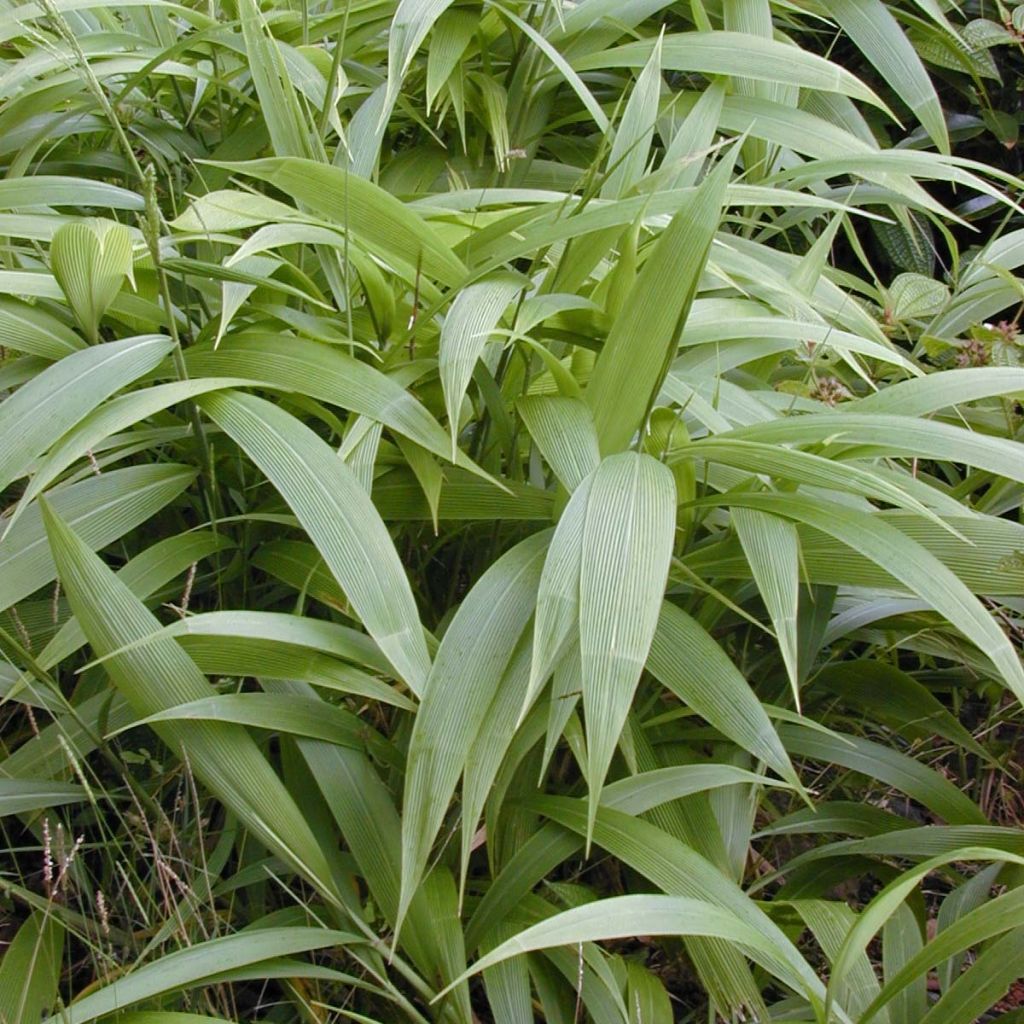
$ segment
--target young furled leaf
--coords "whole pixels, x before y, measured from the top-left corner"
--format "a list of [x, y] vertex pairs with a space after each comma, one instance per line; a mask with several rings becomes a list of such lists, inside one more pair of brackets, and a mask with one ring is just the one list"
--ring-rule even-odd
[[130, 229], [116, 221], [93, 219], [61, 225], [53, 237], [50, 251], [52, 271], [88, 340], [96, 343], [101, 319], [122, 288], [125, 278], [133, 279], [133, 238]]

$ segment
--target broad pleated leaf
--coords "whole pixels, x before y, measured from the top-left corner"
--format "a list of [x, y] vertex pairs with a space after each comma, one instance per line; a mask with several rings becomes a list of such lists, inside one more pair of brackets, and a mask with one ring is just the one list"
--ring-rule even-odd
[[103, 182], [85, 178], [55, 175], [33, 175], [6, 179], [0, 183], [0, 208], [4, 210], [29, 207], [76, 206], [92, 206], [101, 208], [140, 211], [144, 208], [144, 199], [133, 191]]
[[378, 754], [383, 744], [374, 741], [361, 721], [350, 712], [315, 698], [302, 698], [294, 695], [284, 696], [271, 693], [237, 693], [212, 695], [186, 702], [149, 715], [124, 728], [168, 722], [222, 722], [277, 731], [286, 734], [324, 741], [361, 750], [377, 748]]
[[450, 455], [450, 443], [442, 427], [412, 395], [392, 379], [370, 365], [353, 358], [336, 347], [304, 339], [248, 334], [222, 343], [217, 351], [196, 349], [189, 351], [186, 361], [190, 374], [196, 377], [244, 379], [270, 387], [308, 395], [377, 420], [445, 459]]
[[704, 901], [682, 897], [647, 895], [608, 898], [566, 911], [528, 929], [503, 943], [476, 962], [467, 977], [511, 957], [535, 950], [564, 945], [576, 945], [582, 942], [634, 937], [638, 935], [699, 935], [720, 937], [766, 952], [772, 947], [762, 936], [729, 912]]
[[942, 153], [949, 153], [949, 138], [940, 100], [920, 58], [899, 24], [882, 0], [833, 0], [828, 7], [828, 15], [835, 19], [857, 45], [871, 64], [888, 82], [900, 99], [912, 109]]
[[735, 508], [732, 513], [732, 518], [759, 591], [770, 616], [791, 686], [796, 707], [800, 710], [797, 621], [800, 577], [799, 560], [799, 539], [795, 526], [789, 521], [751, 509]]
[[928, 971], [945, 959], [1003, 932], [1018, 927], [1024, 910], [1024, 889], [1018, 887], [985, 903], [958, 919], [955, 927], [940, 932], [923, 948], [904, 963], [898, 971], [889, 976], [881, 993], [864, 1012], [860, 1020], [866, 1024], [887, 1004], [905, 991], [906, 987], [927, 975]]
[[729, 436], [771, 443], [796, 443], [871, 444], [879, 449], [968, 464], [1020, 482], [1024, 482], [1024, 455], [1016, 443], [1003, 438], [988, 436], [938, 421], [917, 419], [908, 416], [838, 412], [787, 418], [732, 431]]
[[205, 980], [227, 971], [274, 958], [335, 946], [347, 946], [364, 940], [350, 933], [324, 928], [302, 927], [267, 927], [213, 939], [165, 955], [98, 989], [46, 1020], [43, 1024], [82, 1024], [162, 994], [184, 988], [200, 987]]
[[75, 462], [97, 448], [110, 436], [180, 402], [211, 390], [244, 385], [247, 381], [240, 378], [217, 378], [213, 379], [179, 381], [147, 388], [142, 388], [114, 398], [95, 409], [59, 438], [37, 463], [19, 503], [19, 510], [24, 508], [31, 500], [48, 488], [61, 473]]
[[77, 785], [56, 783], [38, 780], [0, 778], [0, 816], [21, 813], [83, 801], [86, 797], [85, 789]]
[[985, 818], [978, 805], [941, 774], [904, 753], [880, 743], [843, 733], [828, 736], [811, 729], [788, 724], [780, 726], [779, 733], [786, 748], [791, 754], [842, 765], [873, 779], [883, 781], [905, 793], [951, 824], [983, 825]]
[[459, 283], [465, 272], [464, 267], [434, 229], [411, 208], [369, 181], [332, 165], [294, 158], [272, 158], [231, 165], [231, 170], [266, 181], [283, 191], [329, 222], [351, 231], [381, 257], [398, 260], [413, 268], [422, 260], [423, 272], [447, 284]]
[[648, 668], [671, 692], [724, 735], [762, 761], [790, 782], [796, 782], [796, 775], [785, 748], [762, 705], [743, 676], [710, 634], [697, 621], [666, 600], [662, 605], [648, 660]]
[[67, 356], [33, 378], [0, 404], [0, 489], [27, 471], [35, 458], [109, 396], [157, 366], [171, 351], [172, 341], [164, 336], [150, 335], [94, 346]]
[[388, 88], [386, 109], [389, 109], [397, 95], [412, 58], [432, 27], [451, 4], [452, 0], [399, 0], [388, 34]]
[[[884, 107], [876, 94], [855, 76], [837, 64], [797, 47], [778, 41], [738, 32], [717, 31], [671, 34], [661, 39], [662, 69], [727, 75], [840, 93]], [[644, 67], [659, 40], [645, 40], [627, 44], [572, 61], [577, 70], [616, 67]]]
[[905, 416], [920, 416], [957, 405], [987, 398], [1024, 392], [1024, 369], [1007, 366], [968, 368], [939, 372], [897, 383], [860, 399], [853, 408], [859, 412], [894, 413]]
[[402, 808], [402, 884], [398, 918], [400, 923], [424, 874], [429, 853], [465, 764], [466, 756], [527, 623], [533, 614], [541, 570], [550, 537], [546, 531], [530, 537], [499, 558], [472, 588], [453, 618], [444, 635], [425, 686], [409, 744], [407, 775]]
[[644, 175], [658, 110], [661, 87], [661, 45], [659, 40], [639, 76], [618, 124], [607, 162], [609, 173], [600, 193], [605, 198], [617, 198], [627, 193]]
[[42, 1014], [55, 1007], [60, 981], [65, 938], [65, 929], [55, 915], [42, 908], [33, 912], [18, 929], [9, 943], [0, 963], [0, 1020], [15, 1022], [39, 1020]]
[[937, 1003], [933, 1005], [922, 1019], [921, 1024], [972, 1024], [985, 1015], [985, 1011], [1000, 999], [1014, 983], [1020, 980], [1019, 964], [1024, 953], [1024, 928], [1019, 927], [1001, 937], [985, 949], [965, 973], [959, 977]]
[[[184, 750], [196, 775], [219, 797], [258, 839], [289, 862], [325, 894], [333, 892], [333, 883], [324, 855], [287, 791], [245, 730], [237, 725], [164, 724], [155, 729], [172, 751]], [[46, 502], [43, 514], [51, 549], [74, 612], [95, 653], [102, 656], [156, 632], [160, 623]], [[139, 716], [145, 716], [212, 695], [212, 687], [173, 639], [161, 638], [110, 658], [105, 667], [111, 679]]]
[[588, 778], [591, 819], [596, 813], [603, 783], [643, 669], [657, 624], [674, 540], [676, 495], [673, 477], [666, 467], [646, 454], [625, 453], [605, 459], [594, 473], [582, 531], [579, 594], [579, 624], [588, 755]]
[[537, 597], [529, 687], [519, 716], [521, 721], [543, 685], [557, 666], [562, 657], [567, 655], [570, 642], [578, 647], [581, 566], [583, 555], [583, 539], [594, 475], [590, 475], [577, 487], [564, 510], [554, 533], [545, 559]]
[[507, 306], [524, 285], [522, 280], [510, 274], [502, 274], [470, 285], [459, 292], [448, 313], [441, 330], [438, 357], [439, 370], [452, 439], [452, 457], [454, 461], [458, 438], [460, 408], [474, 368]]
[[779, 514], [805, 523], [831, 536], [864, 555], [893, 574], [944, 616], [987, 654], [1008, 686], [1020, 700], [1024, 702], [1024, 670], [1014, 647], [983, 606], [960, 580], [926, 549], [876, 516], [804, 497], [798, 500], [782, 495], [737, 494], [731, 498], [736, 504]]
[[204, 410], [246, 451], [288, 502], [343, 589], [360, 618], [402, 679], [417, 693], [423, 693], [430, 662], [412, 593], [388, 532], [367, 495], [350, 470], [316, 434], [298, 420], [266, 400], [237, 393], [219, 393], [199, 399]]
[[[815, 997], [824, 997], [826, 987], [819, 981], [808, 963], [782, 931], [754, 901], [718, 868], [688, 845], [648, 822], [616, 810], [611, 803], [599, 811], [594, 836], [600, 845], [625, 861], [669, 895], [704, 900], [731, 913], [761, 935], [772, 951], [766, 958], [755, 953], [755, 958], [778, 976], [785, 977], [790, 985]], [[558, 797], [543, 797], [536, 802], [546, 815], [577, 834], [577, 847], [587, 829], [587, 815], [582, 801]], [[608, 787], [617, 790], [625, 784], [620, 782]]]
[[[84, 543], [93, 549], [103, 548], [148, 520], [187, 488], [197, 476], [196, 469], [173, 464], [152, 464], [110, 472], [61, 488], [51, 495], [51, 504]], [[0, 540], [0, 609], [5, 609], [52, 582], [56, 575], [53, 552], [48, 541], [38, 504], [33, 504]]]
[[285, 66], [277, 43], [271, 35], [256, 0], [239, 0], [239, 19], [256, 91], [274, 151], [278, 157], [312, 157], [314, 153], [302, 110], [294, 86]]
[[1009, 860], [1024, 864], [1024, 859], [981, 847], [967, 847], [953, 854], [943, 854], [938, 857], [931, 858], [913, 869], [902, 874], [877, 894], [858, 916], [844, 939], [841, 947], [834, 959], [829, 984], [830, 996], [835, 986], [842, 983], [858, 956], [862, 954], [874, 935], [904, 901], [912, 890], [933, 870], [953, 860]]
[[593, 412], [601, 453], [610, 454], [624, 449], [642, 426], [675, 354], [678, 338], [692, 303], [719, 220], [730, 164], [726, 159], [684, 203], [655, 243], [602, 348], [585, 399]]
[[2, 298], [0, 302], [0, 326], [8, 348], [49, 359], [58, 360], [84, 347], [85, 343], [72, 329], [47, 311], [14, 299]]
[[517, 402], [517, 408], [526, 426], [541, 452], [564, 487], [571, 493], [600, 462], [600, 453], [592, 416], [586, 404], [577, 398], [548, 396], [529, 396]]

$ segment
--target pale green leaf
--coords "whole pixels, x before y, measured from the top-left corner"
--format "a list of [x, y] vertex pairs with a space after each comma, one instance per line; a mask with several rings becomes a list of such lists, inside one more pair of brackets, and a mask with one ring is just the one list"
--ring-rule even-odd
[[416, 694], [423, 691], [430, 664], [416, 606], [408, 582], [388, 532], [367, 495], [350, 470], [316, 434], [298, 420], [262, 398], [227, 392], [205, 396], [199, 400], [203, 409], [240, 444], [290, 504], [370, 633], [401, 677]]

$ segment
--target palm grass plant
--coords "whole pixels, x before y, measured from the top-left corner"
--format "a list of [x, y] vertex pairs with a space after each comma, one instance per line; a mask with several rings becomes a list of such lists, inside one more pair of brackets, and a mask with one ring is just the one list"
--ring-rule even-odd
[[5, 0], [0, 8], [0, 395], [0, 678], [1, 1022], [193, 1024], [215, 1020], [650, 1024], [718, 1019], [903, 1024], [1020, 1021], [1024, 929], [1022, 755], [1024, 568], [1021, 315], [1024, 236], [1013, 96], [1024, 7], [912, 0], [640, 2], [357, 0], [347, 3]]

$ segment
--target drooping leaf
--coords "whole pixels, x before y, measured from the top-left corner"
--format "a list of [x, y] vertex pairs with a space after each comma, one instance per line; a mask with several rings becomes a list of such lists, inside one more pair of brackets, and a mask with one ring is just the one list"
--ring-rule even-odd
[[325, 928], [303, 927], [268, 927], [217, 938], [165, 955], [98, 989], [56, 1015], [47, 1018], [44, 1024], [58, 1024], [61, 1020], [73, 1024], [83, 1024], [164, 993], [200, 985], [206, 980], [231, 969], [255, 964], [277, 957], [335, 946], [347, 946], [364, 940], [353, 934]]
[[94, 346], [67, 356], [30, 380], [0, 405], [0, 489], [27, 471], [35, 458], [45, 451], [63, 434], [113, 393], [157, 366], [171, 350], [171, 340], [164, 336], [150, 335]]
[[[222, 723], [215, 726], [195, 723], [185, 726], [165, 723], [156, 730], [172, 750], [184, 748], [195, 774], [236, 813], [262, 842], [289, 861], [324, 893], [332, 894], [334, 887], [324, 855], [276, 774], [243, 728]], [[158, 621], [59, 516], [47, 501], [42, 506], [47, 535], [60, 576], [76, 616], [96, 653], [103, 656], [157, 631]], [[211, 694], [211, 686], [172, 638], [159, 638], [135, 650], [128, 649], [110, 658], [105, 666], [115, 684], [139, 715], [150, 715]]]
[[241, 445], [290, 504], [371, 634], [397, 671], [414, 692], [422, 694], [430, 664], [416, 606], [408, 582], [383, 522], [351, 471], [307, 426], [264, 399], [228, 392], [204, 396], [200, 401], [203, 409]]
[[523, 281], [506, 273], [470, 285], [459, 292], [446, 318], [441, 331], [438, 356], [439, 370], [452, 439], [453, 462], [457, 445], [461, 403], [476, 363], [509, 302], [523, 287]]

